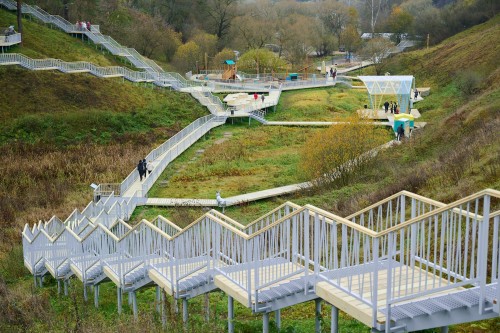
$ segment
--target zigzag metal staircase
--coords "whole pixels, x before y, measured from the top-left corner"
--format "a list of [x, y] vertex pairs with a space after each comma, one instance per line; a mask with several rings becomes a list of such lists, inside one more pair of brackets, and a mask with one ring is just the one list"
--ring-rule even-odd
[[90, 205], [82, 212], [75, 211], [64, 223], [56, 218], [23, 231], [24, 262], [39, 282], [44, 274], [51, 273], [62, 284], [75, 274], [86, 286], [93, 285], [97, 306], [99, 283], [109, 279], [117, 285], [119, 311], [121, 311], [121, 293], [130, 292], [134, 313], [137, 317], [136, 290], [149, 285], [156, 285], [183, 301], [218, 288], [247, 307], [266, 316], [271, 311], [320, 297], [364, 323], [375, 331], [396, 332], [411, 331], [497, 317], [499, 312], [500, 291], [497, 287], [500, 276], [500, 191], [485, 190], [449, 204], [445, 204], [404, 191], [393, 195], [350, 216], [343, 218], [309, 205], [301, 207], [287, 202], [246, 227], [213, 209], [182, 230], [160, 216], [151, 222], [144, 220], [132, 228], [116, 217], [127, 215], [117, 207], [135, 204], [111, 197], [99, 205], [107, 206], [108, 218], [96, 217], [94, 205]]
[[[105, 48], [113, 55], [124, 57], [137, 68], [145, 70], [142, 72], [136, 72], [119, 66], [109, 67], [99, 67], [87, 62], [78, 62], [70, 63], [55, 59], [33, 60], [18, 54], [14, 63], [19, 63], [27, 68], [34, 69], [59, 69], [65, 72], [89, 72], [100, 77], [111, 77], [122, 76], [129, 80], [136, 82], [152, 82], [156, 85], [163, 87], [170, 86], [177, 90], [198, 94], [200, 89], [204, 95], [213, 96], [207, 87], [203, 87], [202, 83], [187, 80], [177, 73], [173, 72], [166, 72], [157, 64], [153, 61], [142, 56], [134, 48], [126, 48], [121, 45], [111, 37], [102, 34], [96, 29], [77, 31], [75, 25], [71, 23], [59, 16], [49, 14], [39, 7], [35, 5], [31, 6], [23, 3], [22, 8], [23, 13], [31, 15], [44, 23], [51, 24], [57, 27], [67, 33], [82, 33], [95, 44]], [[225, 114], [226, 110], [222, 105], [210, 103], [209, 109], [213, 114], [218, 115]], [[0, 0], [0, 5], [10, 10], [17, 10], [16, 2], [11, 0]], [[33, 68], [29, 66], [37, 66]]]

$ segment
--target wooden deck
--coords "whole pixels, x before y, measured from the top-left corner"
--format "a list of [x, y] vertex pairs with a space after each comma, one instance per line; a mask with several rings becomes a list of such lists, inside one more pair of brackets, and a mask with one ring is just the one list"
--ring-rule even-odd
[[[211, 259], [203, 258], [188, 259], [181, 263], [177, 262], [178, 266], [171, 269], [173, 262], [169, 262], [165, 259], [163, 262], [159, 262], [148, 270], [148, 275], [151, 280], [167, 292], [166, 293], [173, 296], [175, 292], [180, 293], [190, 285], [189, 280], [199, 277], [208, 271], [208, 267], [203, 265], [207, 262], [211, 262]], [[188, 275], [183, 279], [185, 283], [179, 283], [180, 290], [176, 291], [172, 289], [172, 284], [176, 285], [178, 277], [182, 277]], [[192, 274], [187, 275], [190, 271]]]
[[[369, 327], [372, 327], [373, 319], [373, 315], [372, 308], [358, 299], [337, 288], [327, 281], [321, 281], [316, 284], [316, 294], [323, 299], [361, 322]], [[439, 283], [440, 279], [443, 285], [447, 285], [448, 281], [425, 271], [417, 267], [413, 268], [407, 266], [403, 266], [394, 270], [394, 281], [405, 281], [407, 276], [410, 283], [402, 287], [397, 286], [396, 291], [404, 294], [404, 291], [416, 290], [420, 287], [425, 288], [426, 284]], [[379, 271], [377, 290], [378, 290], [377, 308], [381, 309], [386, 307], [387, 291], [387, 269]], [[360, 291], [358, 284], [359, 278], [365, 281], [362, 292], [365, 298], [368, 298], [372, 291], [369, 283], [371, 273], [354, 275], [352, 282], [352, 293], [359, 293]], [[457, 288], [444, 291], [421, 297], [405, 302], [400, 304], [408, 303], [439, 295], [449, 294], [457, 291], [464, 290], [464, 288]], [[385, 317], [383, 313], [378, 312], [377, 317], [377, 321], [380, 325], [385, 323]], [[344, 288], [348, 289], [348, 279], [344, 277], [341, 281], [340, 285]]]
[[[248, 278], [250, 278], [250, 291], [252, 300], [251, 305], [249, 302], [248, 291], [235, 283], [225, 275], [217, 274], [214, 278], [215, 285], [227, 294], [231, 296], [243, 305], [250, 308], [252, 304], [255, 304], [255, 268], [250, 268], [250, 277], [248, 277], [248, 270], [246, 264], [241, 266], [241, 270], [237, 271], [232, 270], [228, 275], [236, 274], [241, 282], [241, 284], [246, 286], [248, 282]], [[294, 263], [286, 263], [284, 268], [284, 263], [280, 262], [279, 263], [264, 267], [266, 268], [260, 267], [259, 272], [259, 283], [262, 285], [271, 282], [279, 276], [280, 270], [291, 271], [296, 270], [296, 274], [268, 286], [259, 290], [258, 292], [268, 290], [279, 285], [284, 285], [300, 278], [304, 277], [303, 267]]]

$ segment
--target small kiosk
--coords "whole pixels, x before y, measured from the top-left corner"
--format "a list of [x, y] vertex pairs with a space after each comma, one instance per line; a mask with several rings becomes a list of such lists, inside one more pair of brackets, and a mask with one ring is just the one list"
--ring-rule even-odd
[[397, 129], [401, 124], [405, 130], [405, 137], [409, 137], [411, 132], [414, 128], [414, 116], [410, 114], [395, 114], [394, 117], [394, 122], [393, 129], [395, 133], [397, 133]]

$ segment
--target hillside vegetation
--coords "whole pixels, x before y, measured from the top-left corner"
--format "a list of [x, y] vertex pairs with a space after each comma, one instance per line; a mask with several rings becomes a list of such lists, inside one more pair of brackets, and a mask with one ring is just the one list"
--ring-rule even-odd
[[[32, 275], [24, 268], [19, 234], [22, 224], [49, 218], [53, 213], [65, 218], [74, 207], [82, 207], [88, 202], [90, 182], [119, 181], [132, 169], [137, 159], [143, 156], [161, 138], [169, 136], [203, 112], [188, 96], [136, 87], [118, 80], [104, 80], [81, 75], [67, 75], [53, 72], [33, 73], [14, 68], [4, 68], [0, 74], [0, 83], [9, 88], [19, 79], [22, 83], [17, 89], [25, 89], [26, 93], [10, 91], [12, 104], [3, 104], [0, 109], [2, 125], [0, 200], [0, 331], [11, 332], [110, 332], [123, 331], [148, 332], [161, 330], [161, 324], [153, 306], [154, 288], [138, 292], [140, 319], [134, 323], [127, 301], [122, 315], [116, 315], [116, 288], [110, 283], [104, 284], [101, 292], [99, 309], [94, 309], [92, 302], [84, 303], [81, 284], [76, 280], [72, 284], [69, 297], [57, 297], [54, 280], [47, 278], [44, 288], [33, 289]], [[380, 154], [372, 166], [350, 178], [346, 186], [331, 185], [311, 192], [228, 210], [236, 216], [245, 216], [246, 212], [256, 215], [287, 198], [299, 204], [312, 204], [344, 216], [398, 191], [405, 189], [448, 202], [487, 187], [500, 188], [500, 101], [498, 51], [500, 31], [499, 16], [491, 21], [458, 35], [431, 49], [404, 54], [393, 58], [387, 66], [392, 74], [412, 74], [416, 76], [417, 86], [428, 85], [432, 88], [430, 96], [417, 105], [428, 125], [403, 144]], [[224, 332], [226, 325], [226, 298], [221, 292], [210, 295], [210, 323], [203, 320], [203, 301], [200, 296], [190, 302], [190, 332]], [[282, 310], [284, 332], [310, 332], [314, 324], [314, 304], [308, 303]], [[235, 311], [236, 332], [255, 332], [261, 328], [261, 319], [237, 304]], [[499, 319], [451, 328], [456, 332], [498, 332], [500, 327]], [[345, 332], [366, 332], [367, 328], [341, 313], [340, 326]], [[168, 332], [182, 331], [181, 319], [171, 309], [172, 300], [168, 299]], [[200, 211], [180, 211], [175, 217], [199, 216]], [[72, 88], [81, 92], [68, 101], [62, 95], [71, 94]], [[10, 132], [22, 128], [27, 133], [14, 138]], [[4, 88], [0, 100], [9, 99], [9, 91]], [[72, 130], [56, 127], [67, 122], [71, 124]], [[76, 98], [82, 98], [91, 106], [86, 109]], [[99, 97], [99, 90], [107, 92], [114, 97]], [[131, 124], [138, 124], [131, 133], [127, 130]], [[37, 89], [43, 87], [46, 94], [38, 94]], [[37, 95], [37, 106], [29, 100]], [[77, 138], [70, 137], [73, 130], [78, 132]], [[328, 318], [325, 306], [322, 315]], [[51, 108], [41, 108], [46, 102]], [[102, 124], [112, 116], [112, 122]], [[32, 129], [26, 126], [40, 123]], [[69, 133], [58, 139], [59, 133]], [[480, 59], [472, 52], [480, 52]], [[102, 132], [109, 133], [102, 139]]]

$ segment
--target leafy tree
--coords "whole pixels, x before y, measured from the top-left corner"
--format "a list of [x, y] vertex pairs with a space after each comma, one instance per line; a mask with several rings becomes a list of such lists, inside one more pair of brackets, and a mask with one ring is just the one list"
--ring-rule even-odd
[[181, 45], [177, 50], [174, 56], [173, 61], [174, 65], [179, 69], [186, 72], [192, 70], [196, 69], [197, 64], [201, 59], [202, 54], [198, 45], [194, 41], [190, 41], [185, 44]]
[[370, 61], [374, 64], [375, 70], [377, 75], [381, 75], [383, 71], [383, 61], [390, 53], [395, 47], [394, 43], [384, 38], [380, 37], [376, 37], [367, 41], [363, 48], [359, 52], [360, 56], [365, 59]]
[[346, 119], [346, 123], [334, 125], [323, 131], [317, 133], [308, 139], [301, 154], [301, 168], [303, 173], [309, 178], [319, 185], [323, 185], [338, 181], [341, 185], [346, 185], [350, 178], [354, 173], [367, 166], [370, 161], [373, 157], [368, 151], [381, 145], [388, 140], [387, 132], [378, 126], [363, 124], [363, 120], [357, 116], [353, 116]]
[[352, 21], [351, 12], [348, 6], [338, 2], [329, 1], [325, 1], [320, 8], [320, 17], [326, 29], [335, 35], [340, 45], [340, 41], [342, 32], [348, 25], [353, 23]]
[[361, 45], [361, 38], [356, 28], [356, 27], [352, 26], [349, 26], [342, 32], [341, 37], [343, 44], [345, 48], [348, 53], [350, 60], [351, 53], [357, 51], [358, 49]]
[[255, 70], [258, 75], [262, 69], [272, 70], [276, 71], [286, 66], [286, 62], [275, 55], [274, 53], [267, 49], [251, 49], [242, 55], [239, 60], [239, 67]]
[[215, 35], [207, 33], [201, 30], [196, 30], [190, 40], [195, 42], [199, 46], [202, 57], [204, 57], [205, 53], [209, 56], [212, 57], [217, 53], [217, 49], [218, 37]]
[[225, 48], [216, 54], [212, 61], [212, 67], [219, 69], [223, 69], [223, 62], [226, 60], [232, 59], [236, 58], [234, 53], [231, 49]]
[[413, 17], [400, 6], [393, 7], [390, 17], [390, 22], [389, 24], [393, 33], [395, 33], [395, 39], [396, 45], [400, 43], [402, 39], [402, 34], [409, 33], [413, 22]]

